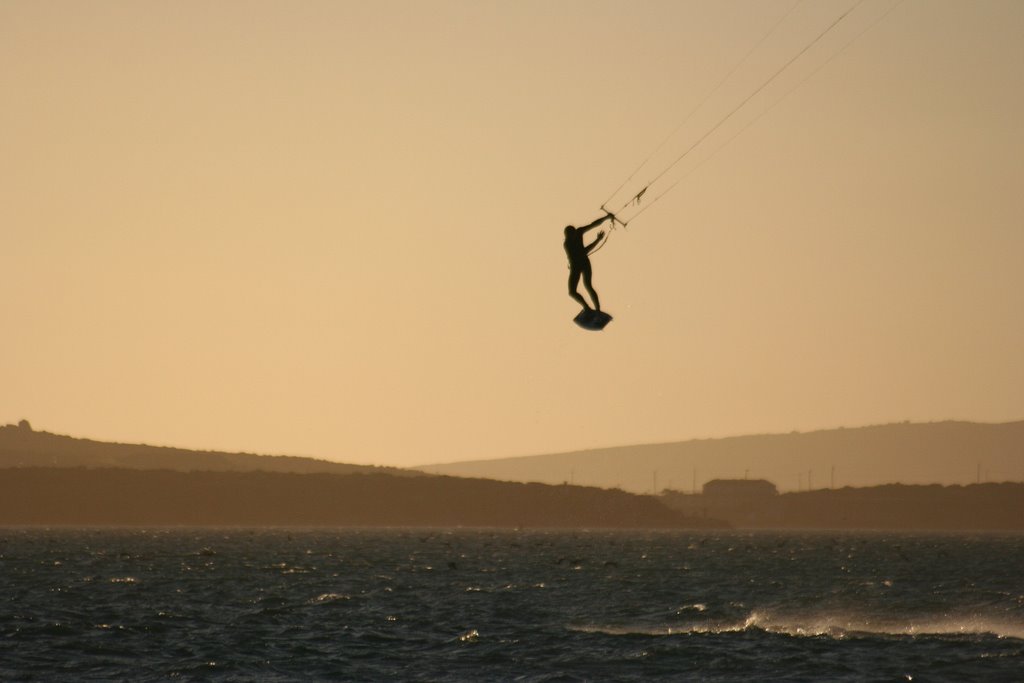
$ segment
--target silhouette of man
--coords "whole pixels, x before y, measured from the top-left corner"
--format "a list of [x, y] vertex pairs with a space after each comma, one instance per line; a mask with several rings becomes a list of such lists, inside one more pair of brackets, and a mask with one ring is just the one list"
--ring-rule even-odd
[[584, 236], [586, 232], [613, 218], [612, 214], [608, 214], [587, 225], [579, 228], [569, 225], [564, 230], [564, 248], [569, 261], [569, 268], [568, 291], [570, 296], [581, 304], [588, 312], [591, 308], [585, 299], [577, 290], [581, 276], [584, 286], [589, 293], [594, 305], [595, 310], [600, 311], [600, 305], [598, 296], [592, 285], [592, 269], [589, 257], [590, 252], [600, 243], [605, 233], [599, 232], [596, 239], [588, 245], [584, 246]]

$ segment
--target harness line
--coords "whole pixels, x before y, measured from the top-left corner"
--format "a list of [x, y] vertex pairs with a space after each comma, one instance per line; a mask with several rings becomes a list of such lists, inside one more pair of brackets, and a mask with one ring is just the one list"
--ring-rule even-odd
[[[700, 102], [689, 111], [685, 117], [650, 153], [611, 194], [602, 204], [602, 208], [610, 202], [633, 178], [636, 174], [648, 164], [651, 160], [689, 121], [721, 88], [750, 57], [777, 29], [804, 0], [797, 0], [748, 51], [712, 89]], [[646, 187], [632, 198], [629, 203], [639, 200], [640, 196], [646, 191]]]
[[888, 16], [897, 7], [905, 0], [896, 0], [885, 12], [843, 45], [840, 49], [830, 56], [812, 71], [763, 110], [712, 152], [648, 203], [628, 219], [632, 221], [715, 156], [796, 90], [813, 77], [836, 58], [843, 53], [846, 49]]
[[[639, 200], [648, 189], [659, 180], [730, 119], [751, 100], [760, 93], [780, 75], [862, 4], [865, 0], [857, 0], [850, 7], [841, 14], [766, 80], [692, 144], [680, 155], [645, 185], [641, 191], [629, 199], [618, 211], [622, 211]], [[643, 209], [624, 221], [615, 219], [625, 227], [633, 219], [660, 199], [680, 181], [676, 181], [673, 185], [646, 204]], [[602, 211], [614, 215], [602, 206]]]

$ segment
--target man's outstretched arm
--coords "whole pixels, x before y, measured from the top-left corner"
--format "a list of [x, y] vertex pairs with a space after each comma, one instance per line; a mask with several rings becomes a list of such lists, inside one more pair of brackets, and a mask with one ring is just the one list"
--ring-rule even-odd
[[581, 234], [585, 233], [590, 230], [597, 227], [605, 221], [610, 219], [612, 217], [607, 214], [603, 216], [589, 224], [577, 229]]

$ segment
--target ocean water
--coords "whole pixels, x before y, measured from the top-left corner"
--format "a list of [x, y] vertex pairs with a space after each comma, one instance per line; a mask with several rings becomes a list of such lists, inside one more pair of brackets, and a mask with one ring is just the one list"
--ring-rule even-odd
[[0, 529], [0, 680], [72, 680], [611, 681], [616, 680], [747, 681], [1024, 681], [1024, 536], [699, 532], [569, 532], [458, 530], [266, 530], [232, 529], [74, 530]]

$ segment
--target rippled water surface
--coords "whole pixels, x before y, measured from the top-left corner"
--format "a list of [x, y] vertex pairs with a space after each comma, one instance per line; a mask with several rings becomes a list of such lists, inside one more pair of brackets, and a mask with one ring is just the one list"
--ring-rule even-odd
[[746, 533], [367, 530], [68, 530], [0, 529], [0, 680], [651, 680], [827, 680], [1024, 681], [1024, 536]]

